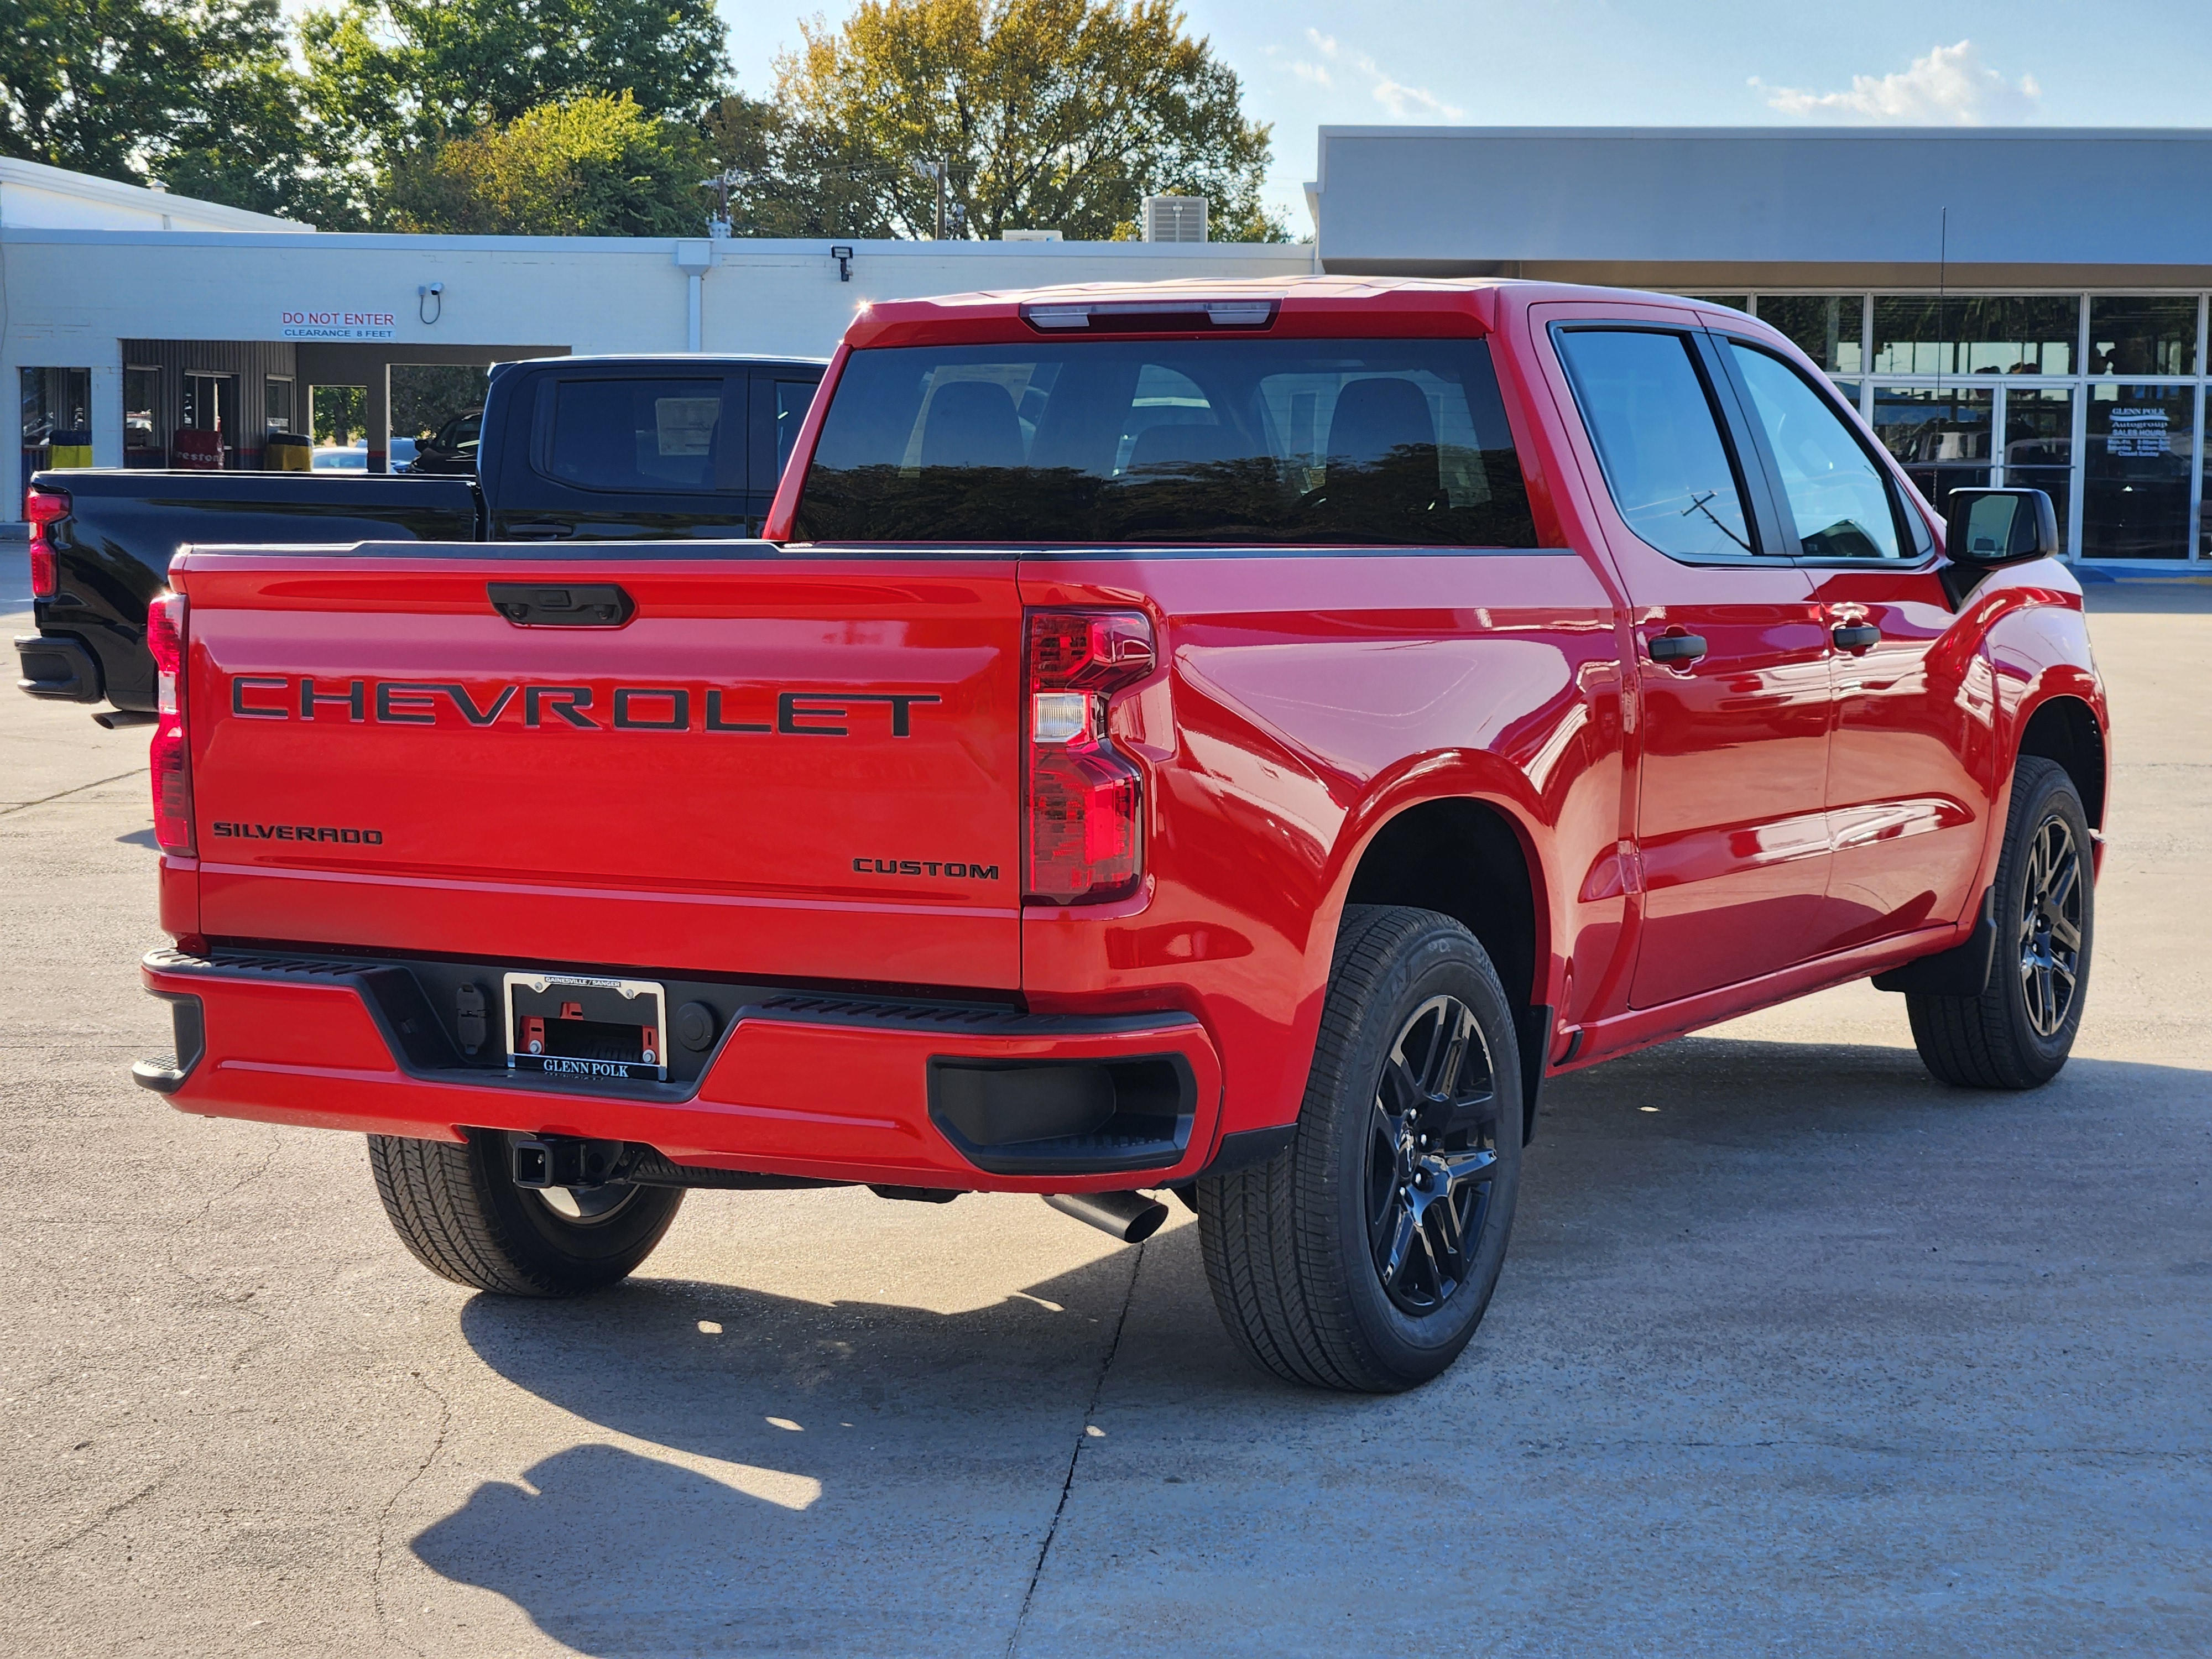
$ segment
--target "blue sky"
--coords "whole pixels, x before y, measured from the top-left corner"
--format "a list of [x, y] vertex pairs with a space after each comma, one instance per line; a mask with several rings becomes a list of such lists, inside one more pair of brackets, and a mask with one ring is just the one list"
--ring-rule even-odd
[[[1186, 20], [1244, 80], [1249, 112], [1275, 125], [1269, 198], [1298, 234], [1310, 228], [1298, 185], [1312, 175], [1317, 126], [1423, 122], [1477, 125], [1721, 125], [1831, 122], [2202, 126], [2212, 107], [2212, 13], [2166, 0], [1929, 3], [1929, 0], [1857, 0], [1847, 6], [1778, 5], [1772, 0], [1535, 0], [1522, 3], [1380, 0], [1356, 7], [1309, 0], [1189, 0]], [[721, 0], [741, 86], [757, 95], [771, 90], [777, 52], [797, 43], [800, 7], [785, 0]], [[823, 9], [834, 22], [844, 11], [835, 1]]]

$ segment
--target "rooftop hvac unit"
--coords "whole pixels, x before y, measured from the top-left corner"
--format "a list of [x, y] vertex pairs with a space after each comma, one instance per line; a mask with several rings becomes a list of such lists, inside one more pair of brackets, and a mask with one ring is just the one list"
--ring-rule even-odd
[[1002, 232], [1002, 240], [1008, 242], [1060, 242], [1063, 239], [1062, 233], [1057, 229], [1006, 229]]
[[1206, 198], [1194, 196], [1147, 196], [1142, 198], [1142, 239], [1146, 242], [1203, 243], [1207, 240]]

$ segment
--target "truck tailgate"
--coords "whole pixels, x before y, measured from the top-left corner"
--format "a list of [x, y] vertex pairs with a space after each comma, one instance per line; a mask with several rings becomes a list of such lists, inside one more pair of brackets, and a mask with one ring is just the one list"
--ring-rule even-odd
[[1014, 988], [1019, 982], [1019, 602], [1012, 560], [790, 558], [769, 544], [720, 544], [681, 553], [564, 546], [559, 557], [506, 556], [471, 545], [190, 551], [173, 576], [189, 604], [188, 707], [202, 931], [209, 937], [803, 980]]

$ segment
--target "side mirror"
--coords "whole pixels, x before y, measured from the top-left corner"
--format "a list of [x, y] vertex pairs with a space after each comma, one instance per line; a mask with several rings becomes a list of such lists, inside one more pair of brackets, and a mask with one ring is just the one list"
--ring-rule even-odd
[[2054, 506], [2049, 494], [2038, 489], [1977, 488], [1954, 489], [1947, 501], [1947, 556], [1954, 563], [1987, 567], [2058, 555], [2060, 549]]

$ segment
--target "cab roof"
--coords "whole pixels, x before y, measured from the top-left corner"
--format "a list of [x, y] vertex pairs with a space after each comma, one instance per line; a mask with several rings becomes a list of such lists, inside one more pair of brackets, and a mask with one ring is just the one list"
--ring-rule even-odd
[[[860, 308], [845, 337], [854, 349], [901, 345], [985, 343], [1091, 332], [1131, 337], [1260, 331], [1274, 337], [1385, 334], [1417, 325], [1424, 331], [1481, 335], [1495, 327], [1497, 282], [1318, 276], [1304, 277], [1090, 283], [980, 292], [873, 303]], [[1192, 321], [1208, 308], [1239, 302], [1267, 304], [1273, 311], [1264, 328], [1211, 326]], [[1111, 329], [1062, 331], [1034, 325], [1028, 319], [1036, 312], [1063, 313], [1087, 308], [1121, 317]]]
[[[1453, 279], [1323, 275], [1281, 278], [1089, 283], [979, 292], [864, 304], [846, 332], [846, 343], [855, 349], [920, 345], [999, 343], [1044, 337], [1200, 337], [1247, 333], [1271, 337], [1382, 337], [1407, 332], [1478, 337], [1497, 331], [1506, 304], [1550, 299], [1694, 307], [1682, 296], [1507, 278]], [[1067, 313], [1088, 310], [1108, 320], [1100, 327], [1067, 325]], [[1248, 318], [1267, 306], [1266, 322], [1201, 320], [1210, 307], [1216, 317]], [[1040, 312], [1060, 319], [1052, 326], [1031, 320]]]

